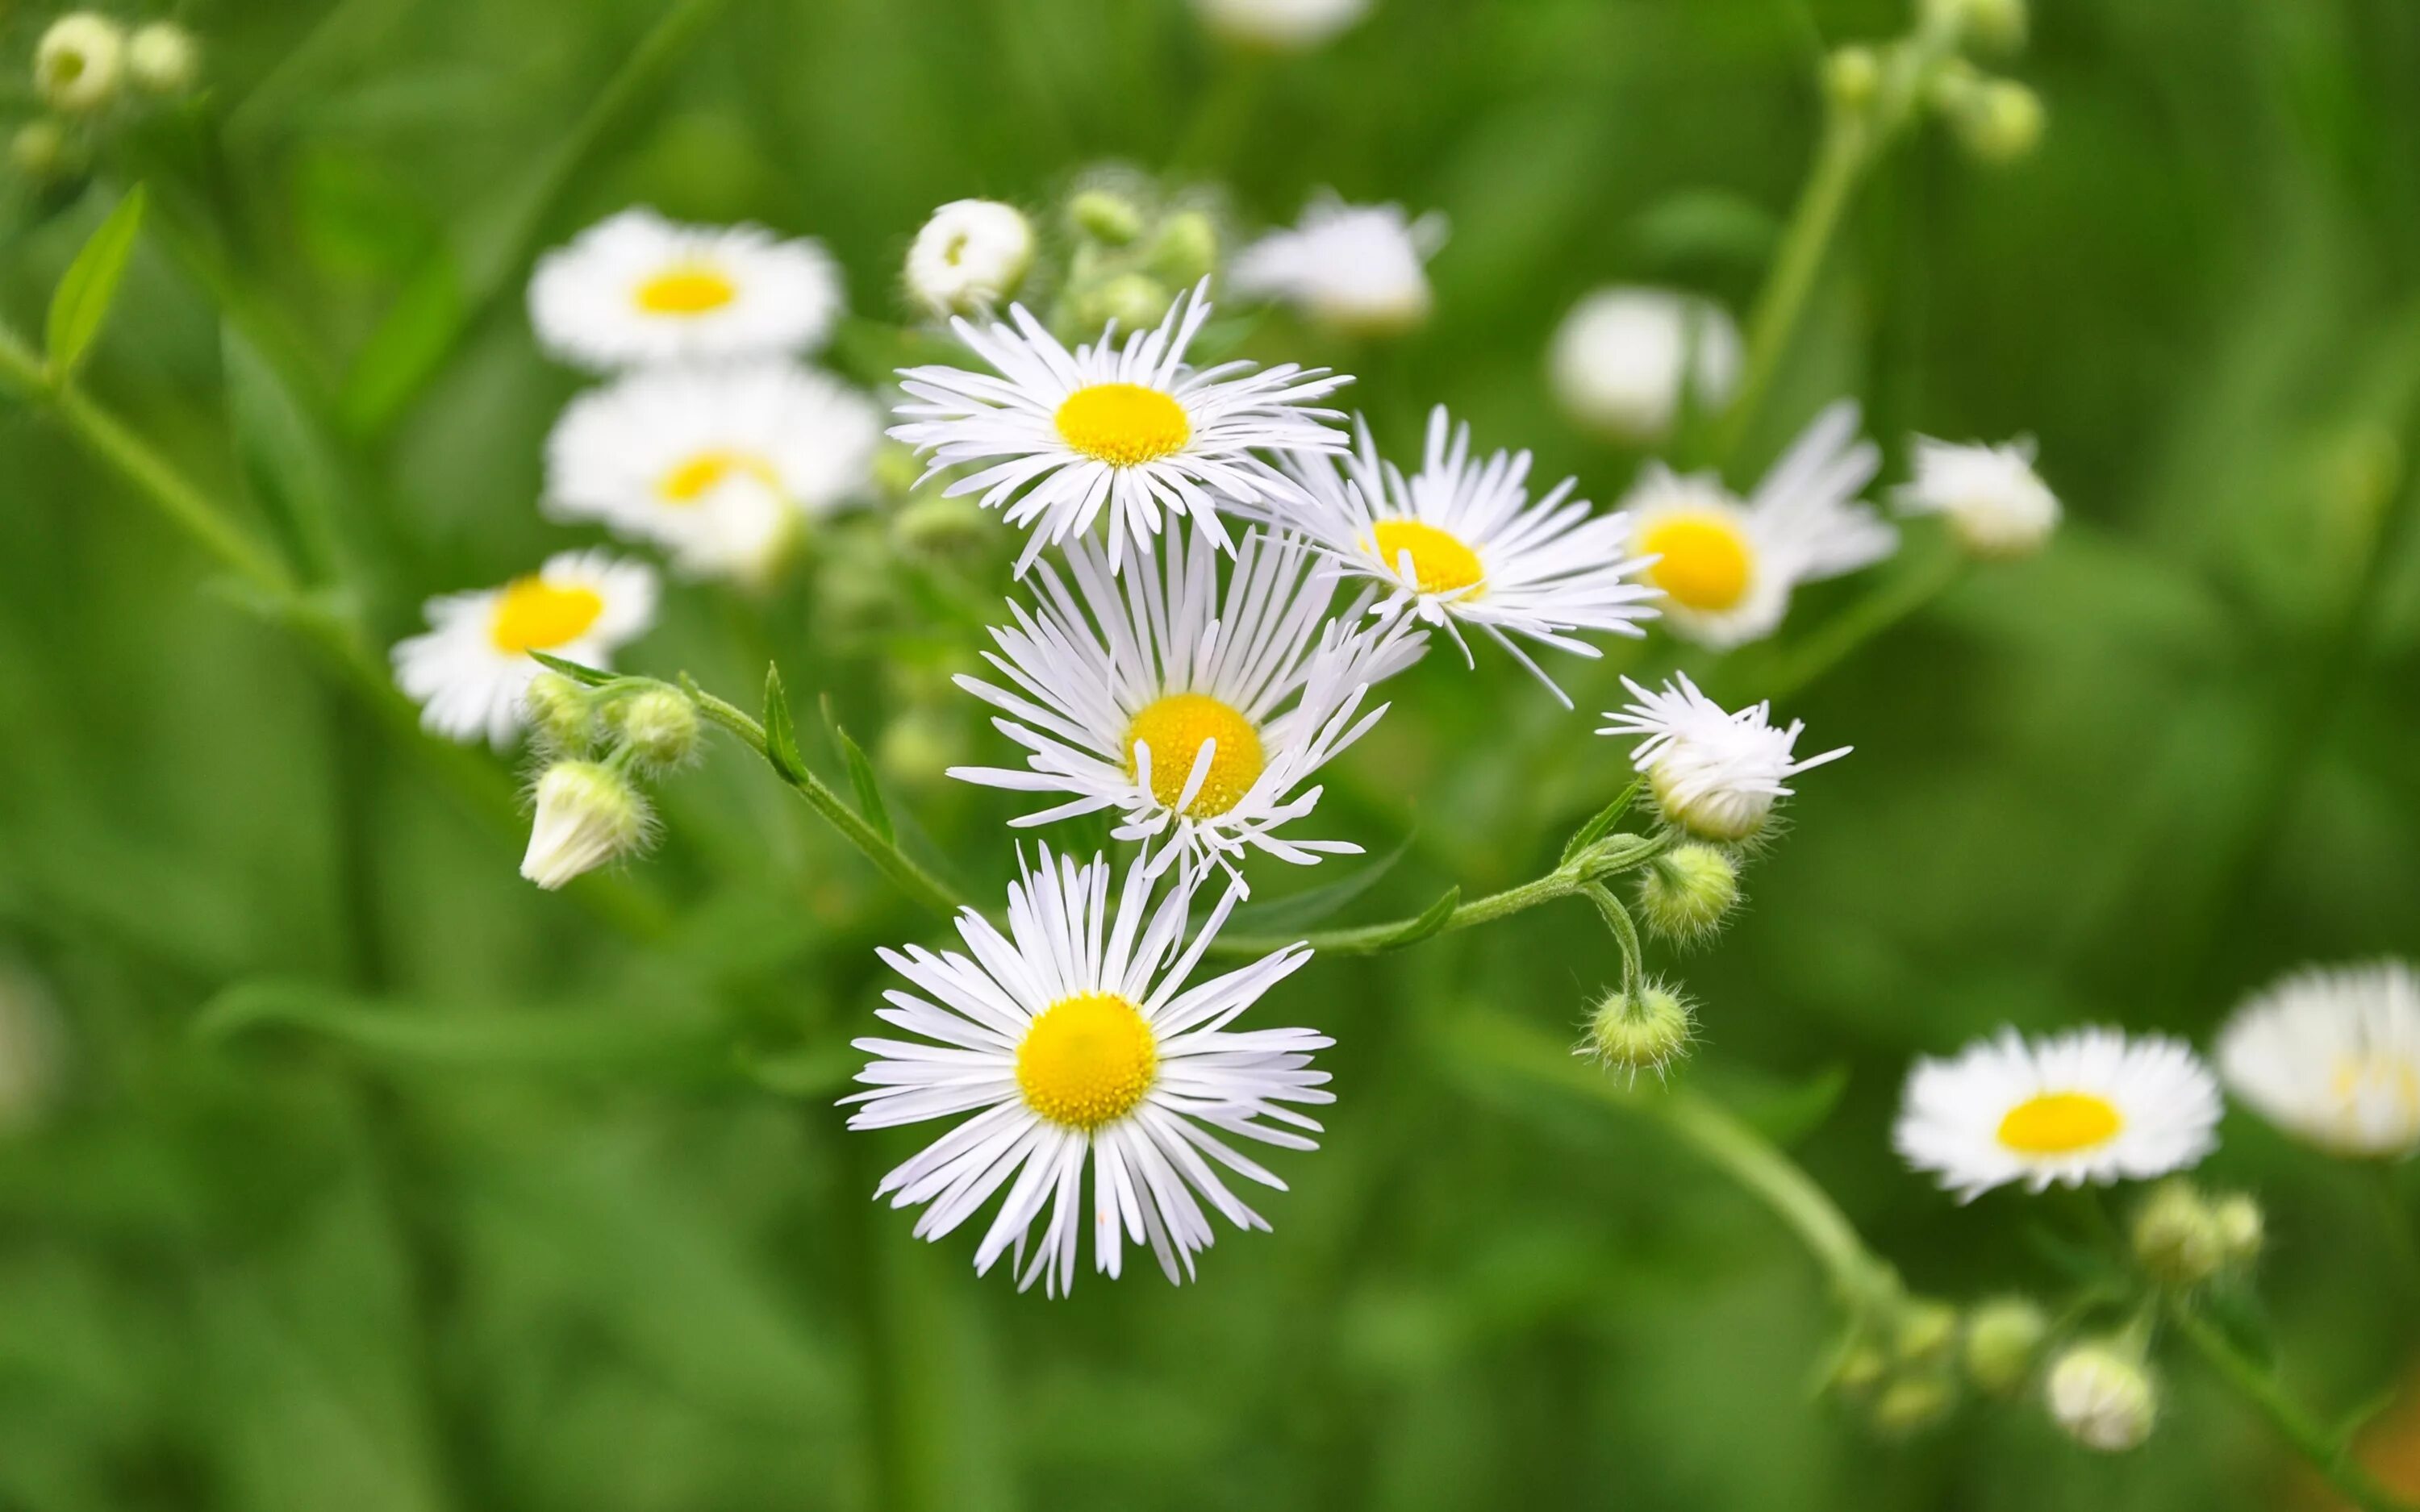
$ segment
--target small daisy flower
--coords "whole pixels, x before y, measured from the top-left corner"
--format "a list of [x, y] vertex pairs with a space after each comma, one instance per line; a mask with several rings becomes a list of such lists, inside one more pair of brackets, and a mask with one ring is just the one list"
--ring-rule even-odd
[[2420, 1148], [2420, 973], [2403, 962], [2388, 961], [2362, 966], [2306, 970], [2288, 977], [2242, 1006], [2216, 1041], [2216, 1059], [2228, 1088], [2272, 1123], [2319, 1149], [2345, 1157], [2401, 1158]]
[[1717, 650], [1766, 637], [1780, 625], [1795, 586], [1854, 571], [1888, 556], [1897, 547], [1897, 531], [1854, 498], [1875, 473], [1880, 456], [1872, 443], [1856, 440], [1859, 412], [1854, 402], [1841, 401], [1825, 409], [1773, 468], [1745, 503], [1731, 496], [1712, 474], [1677, 475], [1652, 462], [1622, 506], [1636, 523], [1633, 549], [1656, 560], [1645, 576], [1665, 594], [1664, 613], [1676, 633]]
[[1967, 551], [1983, 558], [2016, 558], [2032, 554], [2045, 544], [2060, 519], [2060, 502], [2034, 471], [2035, 442], [2024, 437], [1998, 446], [1950, 443], [1917, 436], [1912, 481], [1897, 489], [1895, 499], [1902, 513], [1943, 515]]
[[1736, 383], [1742, 361], [1742, 342], [1736, 326], [1721, 307], [1702, 298], [1657, 288], [1610, 287], [1591, 292], [1572, 309], [1557, 331], [1549, 353], [1549, 378], [1558, 402], [1581, 426], [1628, 442], [1653, 442], [1668, 436], [1682, 409], [1684, 393], [1697, 409], [1710, 412], [1727, 402]]
[[1311, 321], [1355, 335], [1388, 335], [1416, 328], [1426, 320], [1434, 300], [1423, 265], [1445, 241], [1446, 219], [1435, 211], [1409, 221], [1399, 205], [1351, 207], [1330, 193], [1311, 201], [1297, 227], [1271, 233], [1240, 251], [1229, 268], [1229, 287], [1240, 296], [1285, 302]]
[[1771, 725], [1769, 703], [1761, 702], [1731, 714], [1702, 693], [1684, 672], [1677, 674], [1660, 689], [1650, 690], [1625, 676], [1622, 680], [1634, 702], [1603, 716], [1613, 722], [1596, 731], [1599, 734], [1645, 737], [1633, 749], [1633, 768], [1645, 776], [1666, 818], [1701, 839], [1730, 843], [1749, 839], [1764, 826], [1777, 799], [1792, 794], [1785, 779], [1851, 753], [1847, 746], [1802, 760], [1793, 760], [1794, 743], [1804, 730], [1801, 720], [1780, 729]]
[[935, 316], [987, 312], [1015, 291], [1031, 267], [1035, 246], [1033, 228], [1023, 212], [1012, 205], [983, 199], [963, 199], [943, 205], [935, 211], [910, 245], [904, 267], [904, 284], [912, 301]]
[[1195, 8], [1211, 30], [1235, 43], [1280, 52], [1302, 52], [1321, 45], [1356, 23], [1370, 8], [1372, 0], [1193, 0]]
[[2086, 1028], [2030, 1041], [2012, 1028], [1969, 1045], [1953, 1060], [1920, 1058], [1910, 1074], [1894, 1136], [1895, 1149], [1916, 1169], [1934, 1173], [1962, 1201], [2020, 1179], [2038, 1193], [2055, 1181], [2071, 1186], [2154, 1177], [2194, 1165], [2214, 1148], [2221, 1107], [2217, 1084], [2200, 1059], [2183, 1042], [2159, 1036], [2131, 1038], [2114, 1028]]
[[867, 490], [881, 422], [874, 402], [826, 375], [780, 360], [724, 366], [659, 368], [634, 373], [576, 397], [554, 427], [548, 443], [546, 511], [556, 519], [598, 521], [625, 536], [660, 544], [690, 575], [761, 579], [793, 538], [800, 518], [818, 517]]
[[126, 34], [116, 22], [93, 12], [78, 11], [58, 18], [43, 32], [35, 50], [33, 74], [35, 88], [53, 108], [71, 116], [97, 112], [116, 97], [125, 69]]
[[631, 208], [600, 223], [539, 260], [529, 291], [530, 314], [541, 345], [566, 362], [597, 372], [678, 361], [712, 361], [804, 353], [821, 346], [845, 305], [839, 270], [821, 245], [811, 239], [782, 240], [757, 226], [717, 227], [676, 224], [645, 208]]
[[1197, 371], [1185, 363], [1185, 352], [1210, 315], [1206, 282], [1171, 307], [1158, 327], [1114, 345], [1115, 332], [1070, 352], [1020, 305], [1011, 307], [1009, 325], [953, 321], [953, 330], [998, 376], [944, 365], [903, 370], [902, 386], [916, 402], [900, 405], [892, 437], [932, 457], [932, 471], [972, 463], [990, 464], [949, 486], [948, 495], [978, 494], [985, 508], [1002, 508], [1010, 524], [1034, 528], [1016, 570], [1022, 576], [1045, 547], [1086, 532], [1107, 511], [1110, 570], [1121, 567], [1129, 535], [1140, 541], [1160, 532], [1163, 513], [1191, 517], [1223, 549], [1232, 546], [1216, 515], [1218, 501], [1250, 504], [1294, 500], [1295, 489], [1255, 453], [1342, 450], [1344, 438], [1324, 423], [1336, 412], [1306, 407], [1350, 379], [1289, 363], [1259, 372], [1241, 361]]
[[423, 706], [423, 724], [431, 731], [466, 743], [484, 734], [498, 749], [506, 747], [523, 721], [523, 695], [542, 667], [528, 654], [535, 650], [590, 666], [606, 667], [615, 650], [649, 628], [655, 610], [657, 581], [653, 569], [602, 551], [572, 551], [551, 556], [537, 572], [492, 589], [444, 595], [429, 600], [425, 609], [431, 629], [396, 644], [392, 656], [399, 687]]
[[1407, 615], [1448, 631], [1470, 656], [1463, 627], [1479, 629], [1506, 649], [1569, 706], [1569, 700], [1513, 639], [1514, 635], [1586, 657], [1602, 654], [1572, 632], [1586, 630], [1639, 636], [1637, 621], [1653, 617], [1655, 590], [1636, 579], [1647, 563], [1630, 551], [1631, 525], [1621, 515], [1594, 516], [1588, 501], [1571, 499], [1575, 480], [1566, 479], [1533, 502], [1527, 488], [1530, 454], [1497, 452], [1482, 459], [1473, 457], [1467, 426], [1454, 426], [1443, 406], [1432, 411], [1420, 471], [1408, 479], [1379, 457], [1365, 424], [1357, 426], [1357, 448], [1338, 466], [1322, 457], [1292, 457], [1288, 463], [1311, 507], [1273, 511], [1268, 517], [1305, 532], [1345, 569], [1386, 585], [1377, 610], [1385, 616]]
[[1212, 859], [1230, 870], [1248, 847], [1297, 865], [1360, 849], [1344, 841], [1295, 840], [1276, 832], [1314, 809], [1323, 789], [1304, 784], [1378, 720], [1387, 705], [1361, 712], [1369, 687], [1417, 660], [1425, 640], [1398, 625], [1352, 629], [1330, 614], [1338, 575], [1301, 541], [1247, 533], [1219, 593], [1218, 553], [1207, 532], [1172, 532], [1159, 560], [1114, 577], [1097, 544], [1078, 541], [1067, 552], [1068, 581], [1046, 563], [1035, 609], [1013, 604], [1016, 625], [992, 629], [998, 651], [985, 653], [1002, 684], [959, 676], [959, 686], [1003, 712], [994, 726], [1030, 752], [1026, 768], [951, 767], [949, 775], [986, 786], [1066, 795], [1066, 801], [1012, 822], [1021, 827], [1106, 809], [1119, 815], [1118, 840], [1164, 837], [1158, 864]]
[[[1171, 1282], [1182, 1284], [1215, 1237], [1204, 1204], [1241, 1228], [1267, 1230], [1266, 1222], [1234, 1196], [1218, 1166], [1281, 1192], [1284, 1182], [1219, 1136], [1235, 1135], [1285, 1149], [1311, 1149], [1321, 1125], [1288, 1105], [1332, 1103], [1311, 1056], [1333, 1041], [1309, 1028], [1232, 1029], [1234, 1020], [1312, 954], [1299, 945], [1188, 988], [1186, 981], [1239, 896], [1229, 888], [1191, 940], [1185, 938], [1194, 886], [1181, 874], [1155, 906], [1150, 868], [1140, 858], [1129, 867], [1113, 905], [1109, 863], [1079, 864], [1042, 849], [1039, 867], [1010, 887], [1005, 933], [970, 907], [956, 923], [968, 953], [882, 949], [880, 956], [913, 990], [890, 989], [878, 1017], [919, 1040], [859, 1039], [854, 1045], [876, 1057], [861, 1074], [848, 1126], [862, 1131], [971, 1114], [879, 1182], [894, 1208], [923, 1206], [913, 1233], [936, 1241], [957, 1228], [1004, 1187], [1007, 1192], [975, 1252], [978, 1274], [1009, 1251], [1020, 1290], [1041, 1278], [1053, 1297], [1072, 1288], [1082, 1233], [1089, 1227], [1095, 1271], [1119, 1276], [1125, 1242], [1148, 1245]], [[1027, 1260], [1032, 1226], [1046, 1221]]]

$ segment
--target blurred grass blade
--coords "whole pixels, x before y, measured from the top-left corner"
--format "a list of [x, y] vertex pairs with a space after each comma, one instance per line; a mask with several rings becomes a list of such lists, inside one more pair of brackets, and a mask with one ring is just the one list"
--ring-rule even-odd
[[845, 761], [861, 814], [885, 841], [896, 843], [895, 829], [878, 788], [872, 764], [862, 750], [839, 723], [834, 716], [830, 698], [827, 694], [819, 702], [827, 726]]
[[470, 301], [453, 254], [441, 247], [412, 274], [365, 343], [343, 389], [339, 406], [345, 426], [356, 434], [372, 433], [405, 404], [444, 362], [470, 321]]
[[63, 380], [70, 377], [101, 332], [114, 302], [142, 223], [147, 193], [139, 183], [121, 199], [80, 250], [56, 286], [49, 307], [46, 325], [47, 363], [54, 380]]
[[248, 486], [277, 530], [306, 580], [324, 580], [336, 574], [340, 548], [335, 530], [337, 477], [328, 457], [317, 447], [301, 409], [260, 350], [229, 320], [221, 321], [222, 362], [230, 430]]
[[205, 1042], [225, 1042], [267, 1028], [298, 1031], [335, 1041], [388, 1060], [433, 1066], [562, 1071], [590, 1067], [708, 1070], [721, 1064], [720, 1027], [709, 1020], [688, 1022], [643, 1018], [581, 1004], [550, 1011], [442, 1010], [407, 1001], [361, 997], [305, 982], [255, 980], [231, 987], [208, 1002], [193, 1021], [192, 1033]]

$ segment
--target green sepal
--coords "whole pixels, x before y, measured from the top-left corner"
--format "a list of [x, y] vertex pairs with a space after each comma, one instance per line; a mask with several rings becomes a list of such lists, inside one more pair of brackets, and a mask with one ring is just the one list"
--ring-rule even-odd
[[121, 199], [75, 255], [55, 288], [48, 309], [45, 334], [48, 368], [53, 380], [64, 380], [71, 375], [101, 332], [116, 296], [142, 221], [147, 193], [139, 183]]

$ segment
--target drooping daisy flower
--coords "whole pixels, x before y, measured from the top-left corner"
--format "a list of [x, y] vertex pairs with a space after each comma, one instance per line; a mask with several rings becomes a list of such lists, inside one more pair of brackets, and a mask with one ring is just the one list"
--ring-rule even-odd
[[540, 257], [528, 292], [531, 316], [541, 345], [566, 362], [599, 372], [652, 363], [802, 354], [821, 346], [845, 303], [838, 269], [820, 244], [811, 239], [780, 240], [759, 226], [710, 227], [675, 224], [645, 208], [630, 208], [589, 228], [568, 244]]
[[2216, 1059], [2228, 1088], [2273, 1123], [2311, 1145], [2342, 1157], [2400, 1158], [2420, 1149], [2420, 973], [2403, 962], [2387, 961], [2361, 966], [2306, 970], [2288, 977], [2242, 1005], [2216, 1041]]
[[1298, 227], [1271, 233], [1237, 253], [1229, 270], [1229, 286], [1240, 296], [1283, 301], [1314, 322], [1357, 335], [1389, 335], [1419, 326], [1431, 313], [1432, 294], [1423, 265], [1445, 240], [1446, 219], [1435, 211], [1409, 221], [1399, 205], [1357, 207], [1327, 193], [1311, 202]]
[[1289, 458], [1288, 468], [1301, 485], [1309, 506], [1268, 511], [1265, 517], [1304, 531], [1348, 571], [1375, 579], [1390, 590], [1378, 605], [1382, 616], [1408, 615], [1445, 629], [1463, 644], [1463, 626], [1481, 630], [1508, 651], [1569, 705], [1569, 701], [1512, 636], [1593, 658], [1602, 653], [1572, 633], [1583, 630], [1641, 635], [1636, 622], [1654, 616], [1653, 590], [1637, 579], [1646, 563], [1630, 550], [1631, 524], [1621, 515], [1593, 516], [1587, 501], [1571, 499], [1575, 480], [1566, 479], [1533, 502], [1527, 488], [1530, 454], [1497, 452], [1482, 459], [1472, 456], [1467, 425], [1456, 427], [1442, 406], [1431, 414], [1420, 471], [1408, 478], [1379, 457], [1366, 425], [1357, 425], [1357, 446], [1339, 466], [1321, 456]]
[[963, 199], [939, 206], [918, 234], [908, 252], [903, 275], [908, 293], [916, 303], [936, 316], [987, 312], [1015, 292], [1032, 264], [1036, 240], [1030, 221], [1016, 207], [992, 200]]
[[1065, 795], [1065, 801], [1013, 822], [1024, 826], [1106, 809], [1119, 815], [1118, 839], [1163, 838], [1159, 864], [1214, 859], [1230, 869], [1248, 847], [1299, 865], [1360, 849], [1344, 841], [1295, 840], [1276, 832], [1312, 810], [1323, 789], [1304, 784], [1382, 716], [1387, 705], [1361, 711], [1369, 687], [1417, 660], [1425, 641], [1400, 624], [1355, 628], [1329, 616], [1339, 576], [1300, 541], [1248, 532], [1219, 590], [1218, 553], [1206, 531], [1171, 532], [1163, 552], [1116, 578], [1096, 544], [1078, 541], [1067, 552], [1068, 581], [1046, 563], [1035, 609], [1013, 604], [1016, 625], [992, 629], [998, 651], [985, 654], [1003, 684], [960, 676], [958, 685], [1003, 712], [994, 726], [1030, 752], [1026, 768], [952, 767], [949, 775], [986, 786]]
[[1190, 517], [1223, 548], [1232, 546], [1215, 513], [1219, 501], [1251, 504], [1293, 500], [1296, 490], [1255, 453], [1340, 450], [1345, 439], [1323, 422], [1336, 412], [1307, 407], [1350, 379], [1290, 363], [1258, 372], [1240, 361], [1196, 371], [1184, 355], [1211, 312], [1205, 283], [1171, 307], [1158, 327], [1114, 345], [1114, 331], [1071, 353], [1020, 305], [1010, 308], [1011, 326], [954, 320], [952, 327], [998, 377], [946, 365], [903, 370], [902, 386], [916, 402], [900, 405], [892, 437], [931, 456], [933, 471], [971, 462], [991, 464], [950, 485], [948, 495], [981, 494], [980, 502], [1034, 532], [1016, 566], [1021, 576], [1047, 545], [1065, 541], [1108, 515], [1109, 566], [1122, 566], [1129, 535], [1140, 541], [1161, 530], [1163, 513]]
[[1608, 287], [1591, 292], [1575, 306], [1558, 329], [1549, 352], [1549, 378], [1559, 403], [1579, 425], [1628, 442], [1654, 442], [1668, 436], [1680, 413], [1684, 393], [1699, 411], [1713, 411], [1728, 401], [1739, 376], [1742, 349], [1738, 330], [1723, 308], [1703, 298], [1657, 288]]
[[[1110, 865], [1056, 857], [1045, 846], [1038, 866], [1010, 887], [1005, 933], [970, 907], [956, 923], [969, 953], [884, 949], [880, 957], [915, 990], [888, 990], [878, 1017], [921, 1040], [861, 1039], [853, 1043], [871, 1056], [848, 1126], [863, 1130], [972, 1114], [878, 1183], [896, 1208], [925, 1205], [913, 1233], [939, 1241], [1007, 1189], [974, 1257], [982, 1274], [1007, 1250], [1021, 1290], [1040, 1277], [1054, 1297], [1071, 1289], [1082, 1231], [1090, 1228], [1095, 1271], [1120, 1275], [1124, 1242], [1148, 1244], [1172, 1284], [1193, 1276], [1194, 1256], [1215, 1241], [1204, 1203], [1244, 1229], [1269, 1226], [1233, 1195], [1215, 1165], [1280, 1191], [1285, 1183], [1218, 1135], [1237, 1135], [1286, 1149], [1312, 1149], [1319, 1123], [1286, 1105], [1333, 1102], [1310, 1057], [1333, 1041], [1308, 1028], [1233, 1030], [1228, 1026], [1312, 953], [1297, 946], [1188, 988], [1186, 980], [1239, 896], [1230, 888], [1191, 940], [1184, 938], [1194, 886], [1182, 872], [1155, 906], [1150, 867], [1138, 857], [1112, 905]], [[1048, 1211], [1043, 1233], [1026, 1258], [1032, 1224]]]
[[556, 518], [598, 520], [620, 534], [661, 544], [690, 574], [761, 579], [794, 536], [800, 518], [820, 516], [868, 488], [881, 421], [873, 401], [825, 375], [782, 360], [726, 366], [659, 368], [634, 373], [581, 395], [568, 406], [548, 440], [546, 508]]
[[396, 643], [392, 654], [399, 687], [423, 706], [423, 725], [458, 741], [485, 737], [500, 749], [507, 746], [523, 720], [522, 697], [540, 666], [528, 653], [540, 651], [586, 665], [607, 667], [615, 649], [644, 632], [652, 622], [658, 590], [653, 569], [602, 551], [571, 551], [551, 557], [538, 571], [497, 588], [438, 596], [425, 606], [430, 630]]
[[1194, 0], [1195, 8], [1212, 30], [1234, 42], [1281, 52], [1299, 52], [1319, 46], [1357, 23], [1370, 9], [1371, 0]]
[[1854, 498], [1875, 473], [1880, 456], [1873, 444], [1856, 440], [1858, 406], [1843, 400], [1825, 409], [1771, 470], [1746, 502], [1737, 500], [1711, 474], [1678, 475], [1651, 462], [1622, 506], [1637, 525], [1633, 549], [1658, 559], [1646, 577], [1667, 595], [1663, 611], [1675, 632], [1712, 648], [1725, 649], [1767, 636], [1780, 625], [1795, 586], [1848, 573], [1886, 557], [1897, 548], [1897, 531]]
[[1944, 515], [1964, 548], [1975, 555], [1989, 558], [2020, 558], [2040, 549], [2055, 528], [2061, 514], [2058, 501], [2034, 471], [2035, 442], [2024, 437], [1999, 446], [1950, 443], [1917, 436], [1912, 481], [1897, 489], [1894, 497], [1902, 513]]
[[2131, 1038], [2114, 1028], [2086, 1028], [2029, 1041], [2012, 1028], [1969, 1045], [1954, 1059], [1920, 1058], [1910, 1074], [1894, 1136], [1895, 1149], [1916, 1169], [1931, 1172], [1963, 1202], [1999, 1185], [2021, 1180], [2038, 1193], [2055, 1180], [2071, 1186], [2153, 1177], [2193, 1165], [2214, 1148], [2221, 1107], [2217, 1084], [2200, 1059], [2181, 1041], [2159, 1036]]
[[1644, 737], [1633, 749], [1634, 769], [1645, 775], [1665, 818], [1703, 839], [1733, 843], [1753, 837], [1764, 826], [1777, 799], [1792, 794], [1784, 779], [1851, 753], [1847, 746], [1802, 760], [1793, 760], [1794, 744], [1804, 728], [1800, 720], [1779, 729], [1770, 723], [1770, 705], [1764, 702], [1731, 714], [1702, 693], [1685, 673], [1678, 673], [1661, 689], [1650, 690], [1625, 676], [1622, 680], [1634, 700], [1621, 710], [1604, 712], [1611, 723], [1596, 731], [1600, 734]]

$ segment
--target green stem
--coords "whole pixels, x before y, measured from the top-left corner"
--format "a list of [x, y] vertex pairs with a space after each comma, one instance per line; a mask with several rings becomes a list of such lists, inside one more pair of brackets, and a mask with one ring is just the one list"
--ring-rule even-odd
[[1634, 1003], [1644, 986], [1643, 956], [1635, 924], [1625, 905], [1601, 882], [1591, 882], [1585, 887], [1588, 897], [1595, 904], [1621, 949], [1623, 958], [1624, 992]]
[[2415, 1512], [2413, 1505], [2387, 1489], [2350, 1453], [2349, 1446], [2320, 1426], [2303, 1406], [2288, 1396], [2273, 1374], [2245, 1356], [2211, 1323], [2182, 1305], [2170, 1305], [2169, 1316], [2178, 1332], [2217, 1374], [2263, 1414], [2285, 1440], [2339, 1493], [2366, 1512]]
[[1934, 548], [1831, 619], [1792, 650], [1756, 696], [1785, 701], [1832, 671], [1858, 651], [1934, 602], [1961, 579], [1966, 561], [1961, 552], [1936, 542]]

